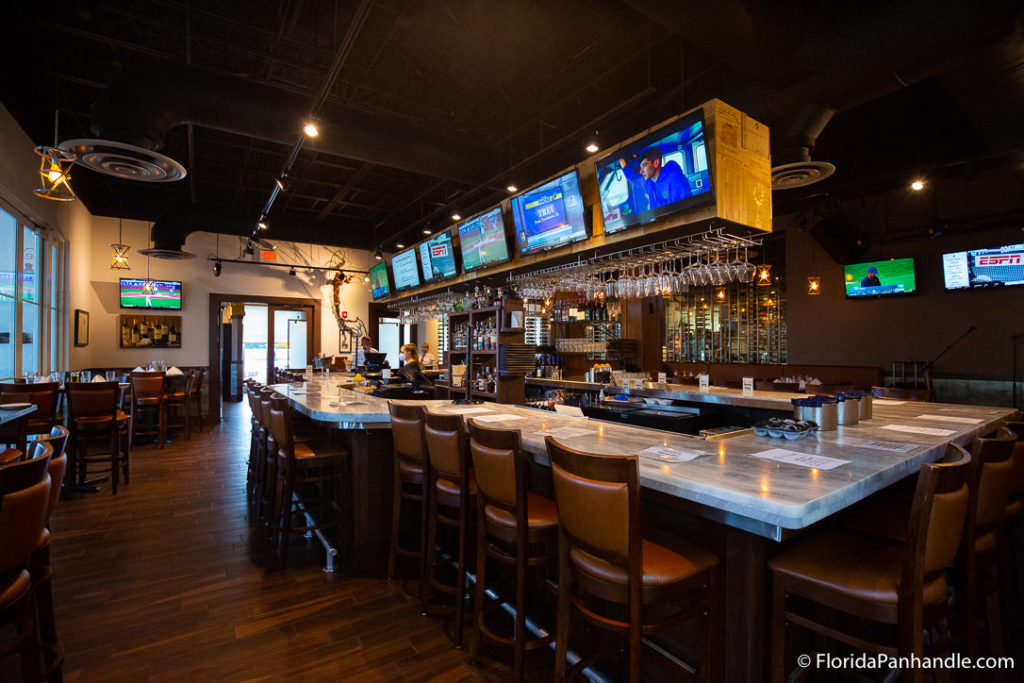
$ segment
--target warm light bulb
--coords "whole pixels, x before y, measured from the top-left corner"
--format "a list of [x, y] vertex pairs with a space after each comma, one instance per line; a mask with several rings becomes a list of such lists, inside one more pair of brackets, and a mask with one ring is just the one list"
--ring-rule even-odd
[[260, 221], [259, 221], [257, 225], [260, 230], [267, 230], [269, 226], [267, 222], [262, 220]]
[[370, 281], [370, 279], [368, 275], [364, 275], [363, 280], [364, 283], [368, 284]]
[[63, 175], [60, 166], [56, 163], [52, 163], [50, 169], [48, 173], [48, 179], [51, 183], [55, 183], [61, 179]]
[[925, 183], [921, 180], [916, 180], [911, 183], [911, 188], [916, 191], [920, 191], [924, 189]]
[[461, 219], [461, 215], [457, 212], [454, 212], [451, 216], [452, 220], [456, 220], [456, 221]]
[[305, 134], [310, 137], [314, 137], [318, 136], [318, 129], [316, 125], [312, 123], [307, 123], [303, 129]]
[[586, 152], [593, 153], [599, 151], [600, 147], [594, 142], [590, 142], [585, 148]]
[[428, 235], [432, 234], [431, 230], [427, 229], [423, 229], [423, 234]]
[[404, 248], [404, 244], [402, 243], [396, 243], [396, 245], [395, 245], [397, 249], [401, 249]]
[[513, 184], [509, 184], [506, 188], [508, 192], [513, 193], [517, 191], [518, 190], [517, 186]]

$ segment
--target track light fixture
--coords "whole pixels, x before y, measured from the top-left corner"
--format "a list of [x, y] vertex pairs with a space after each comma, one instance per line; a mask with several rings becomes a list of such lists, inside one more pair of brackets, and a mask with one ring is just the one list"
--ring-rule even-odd
[[309, 137], [314, 137], [318, 136], [319, 132], [317, 127], [314, 122], [309, 122], [304, 126], [303, 130], [305, 134]]
[[378, 247], [374, 255], [374, 258], [379, 261], [383, 259], [383, 256], [382, 247]]
[[403, 249], [405, 245], [404, 244], [404, 243], [399, 242], [395, 244], [395, 247], [398, 249]]
[[513, 193], [518, 191], [518, 187], [514, 184], [509, 184], [506, 188], [506, 189], [509, 193]]
[[287, 192], [286, 178], [287, 180], [287, 174], [282, 173], [281, 175], [275, 178], [275, 183], [278, 188], [281, 192]]
[[461, 217], [460, 213], [456, 211], [457, 212], [453, 212], [451, 216], [452, 220], [453, 220], [457, 221], [461, 219]]
[[213, 273], [215, 277], [220, 277], [222, 270], [222, 264], [219, 260], [214, 262]]
[[259, 230], [267, 230], [269, 227], [269, 225], [265, 218], [262, 218], [258, 221], [257, 226]]
[[296, 270], [293, 266], [289, 271], [289, 275], [293, 277], [295, 277], [297, 274]]

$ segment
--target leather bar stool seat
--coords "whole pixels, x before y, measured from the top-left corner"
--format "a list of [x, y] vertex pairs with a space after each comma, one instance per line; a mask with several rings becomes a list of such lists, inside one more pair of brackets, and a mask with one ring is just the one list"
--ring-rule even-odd
[[[949, 444], [943, 463], [922, 465], [908, 517], [906, 542], [898, 547], [889, 539], [831, 531], [805, 533], [768, 560], [773, 579], [771, 626], [771, 681], [780, 683], [787, 678], [786, 630], [799, 626], [856, 649], [893, 656], [932, 656], [948, 651], [948, 639], [932, 630], [946, 618], [949, 591], [945, 572], [956, 556], [963, 535], [970, 496], [967, 480], [971, 456], [957, 444]], [[869, 640], [871, 633], [880, 638], [886, 629], [866, 630], [861, 623], [855, 632], [845, 631], [846, 621], [821, 619], [821, 608], [842, 612], [864, 620], [897, 627], [897, 640]], [[819, 606], [818, 610], [789, 601], [795, 596]], [[919, 681], [924, 673], [919, 669], [905, 672]]]
[[[436, 483], [436, 492], [438, 496], [440, 504], [452, 507], [457, 507], [461, 497], [461, 489], [457, 483], [445, 478], [439, 478]], [[477, 484], [475, 475], [475, 471], [469, 469], [467, 486], [471, 495], [476, 495], [477, 489]]]
[[[678, 678], [686, 671], [704, 681], [715, 680], [716, 662], [715, 641], [717, 629], [717, 578], [719, 558], [714, 554], [684, 539], [672, 550], [642, 537], [640, 522], [640, 496], [638, 460], [635, 456], [590, 454], [567, 447], [546, 436], [546, 446], [551, 464], [559, 516], [559, 585], [555, 680], [565, 680], [573, 614], [578, 614], [591, 625], [627, 636], [626, 680], [640, 681], [642, 636], [663, 631], [689, 618], [701, 621], [700, 653], [698, 667], [681, 667]], [[611, 652], [606, 647], [593, 653], [581, 652], [569, 676]]]
[[399, 463], [399, 472], [403, 481], [410, 484], [424, 485], [425, 477], [424, 467], [420, 464], [413, 463], [402, 459]]
[[[408, 557], [417, 561], [417, 578], [422, 609], [427, 590], [424, 583], [426, 574], [424, 560], [426, 555], [429, 490], [427, 483], [427, 451], [425, 439], [422, 407], [388, 402], [394, 448], [393, 454], [394, 462], [392, 516], [387, 572], [389, 579], [395, 576], [398, 557]], [[409, 508], [402, 502], [416, 504], [420, 510], [417, 517], [418, 541], [415, 548], [402, 545], [400, 541], [402, 529], [403, 508]]]
[[[483, 641], [511, 648], [513, 652], [513, 677], [522, 680], [527, 652], [549, 649], [553, 634], [531, 636], [527, 631], [527, 596], [544, 590], [546, 582], [530, 587], [530, 578], [541, 579], [546, 567], [557, 559], [557, 507], [554, 502], [531, 491], [527, 456], [523, 452], [520, 431], [483, 428], [474, 420], [469, 420], [469, 446], [477, 481], [477, 534], [476, 583], [474, 601], [474, 619], [479, 636], [474, 643], [474, 651]], [[493, 587], [488, 568], [489, 560], [511, 568], [514, 578], [513, 619], [511, 636], [501, 635], [495, 614], [505, 615], [505, 610], [485, 606], [486, 596]]]

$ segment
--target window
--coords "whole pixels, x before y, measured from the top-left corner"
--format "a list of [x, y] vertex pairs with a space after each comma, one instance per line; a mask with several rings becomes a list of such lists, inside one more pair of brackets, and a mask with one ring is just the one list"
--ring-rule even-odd
[[64, 264], [65, 243], [58, 237], [50, 237], [19, 215], [5, 208], [0, 208], [0, 244], [11, 245], [10, 249], [0, 250], [0, 377], [9, 377], [31, 372], [47, 373], [66, 368], [67, 315]]

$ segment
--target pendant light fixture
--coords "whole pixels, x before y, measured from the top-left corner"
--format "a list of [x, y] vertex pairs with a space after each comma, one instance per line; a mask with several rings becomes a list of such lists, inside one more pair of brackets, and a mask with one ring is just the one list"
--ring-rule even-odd
[[119, 235], [117, 243], [112, 243], [108, 245], [114, 250], [111, 257], [111, 263], [108, 269], [117, 270], [131, 270], [127, 260], [127, 253], [130, 249], [130, 246], [123, 243], [123, 219], [119, 218]]
[[756, 282], [757, 286], [768, 286], [772, 284], [771, 273], [771, 264], [764, 264], [759, 266], [758, 265], [757, 280]]
[[57, 148], [59, 125], [59, 110], [55, 110], [54, 143], [52, 147], [42, 146], [36, 147], [35, 151], [41, 158], [40, 171], [41, 187], [32, 191], [37, 197], [58, 201], [73, 201], [77, 198], [70, 185], [70, 170], [77, 157], [72, 153]]
[[818, 276], [807, 276], [808, 284], [808, 295], [820, 295], [821, 278]]

